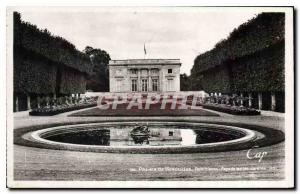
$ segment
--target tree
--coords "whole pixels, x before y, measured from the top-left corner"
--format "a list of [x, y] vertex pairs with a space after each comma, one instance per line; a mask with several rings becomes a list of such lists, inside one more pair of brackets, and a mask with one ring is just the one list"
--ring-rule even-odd
[[191, 86], [191, 84], [189, 76], [188, 76], [184, 73], [185, 74], [180, 74], [180, 90], [182, 91], [186, 91], [190, 90]]
[[88, 46], [84, 49], [84, 53], [89, 56], [90, 60], [93, 65], [93, 70], [92, 74], [88, 77], [87, 84], [87, 90], [91, 90], [95, 92], [105, 92], [109, 91], [109, 76], [108, 65], [110, 58], [109, 54], [105, 51], [100, 49], [96, 49], [92, 47]]

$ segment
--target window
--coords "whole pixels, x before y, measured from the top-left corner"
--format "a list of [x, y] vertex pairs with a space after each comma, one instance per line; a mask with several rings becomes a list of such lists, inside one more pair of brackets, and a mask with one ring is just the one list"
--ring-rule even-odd
[[158, 79], [152, 79], [152, 91], [158, 91]]
[[140, 80], [142, 81], [142, 92], [147, 92], [148, 90], [148, 86], [147, 88], [148, 84], [148, 81], [149, 80], [145, 79]]
[[131, 69], [131, 74], [137, 74], [137, 69]]
[[119, 92], [121, 91], [121, 80], [117, 80], [116, 83], [116, 91]]
[[148, 70], [147, 69], [143, 69], [142, 71], [141, 69], [141, 74], [145, 76], [149, 75], [148, 74]]
[[168, 69], [168, 74], [172, 74], [172, 69]]
[[121, 69], [117, 69], [116, 72], [117, 77], [118, 76], [122, 75], [122, 70]]
[[151, 69], [151, 74], [158, 74], [158, 69]]
[[169, 131], [169, 136], [173, 136], [174, 132], [173, 131]]
[[167, 82], [167, 91], [173, 91], [173, 79], [168, 79]]
[[131, 80], [131, 89], [132, 87], [131, 91], [133, 92], [136, 92], [137, 90], [137, 80]]

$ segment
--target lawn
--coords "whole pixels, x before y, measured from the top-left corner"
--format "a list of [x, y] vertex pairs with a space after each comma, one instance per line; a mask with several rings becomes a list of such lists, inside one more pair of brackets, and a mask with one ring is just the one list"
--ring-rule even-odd
[[115, 110], [112, 106], [111, 104], [108, 109], [104, 110], [97, 107], [92, 109], [86, 110], [81, 111], [70, 115], [68, 116], [219, 116], [218, 114], [207, 111], [200, 108], [194, 109], [189, 106], [187, 109], [180, 109], [182, 108], [181, 104], [177, 103], [176, 106], [172, 107], [172, 103], [166, 103], [165, 108], [162, 109], [162, 104], [160, 103], [151, 104], [148, 110], [146, 107], [145, 103], [141, 103], [140, 107], [136, 106], [133, 106], [128, 109], [128, 107], [129, 103], [124, 103], [122, 104], [118, 104]]

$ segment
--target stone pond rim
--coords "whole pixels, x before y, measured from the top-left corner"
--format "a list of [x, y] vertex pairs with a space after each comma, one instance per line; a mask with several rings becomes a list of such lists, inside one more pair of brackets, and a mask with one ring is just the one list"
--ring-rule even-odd
[[[264, 134], [264, 137], [259, 139], [247, 139], [250, 141], [246, 141], [230, 144], [220, 144], [216, 146], [212, 145], [198, 146], [180, 146], [176, 147], [172, 146], [156, 147], [117, 147], [98, 146], [95, 150], [95, 146], [84, 146], [59, 144], [48, 144], [44, 142], [39, 142], [35, 140], [31, 139], [27, 139], [21, 138], [24, 134], [48, 128], [57, 127], [61, 127], [72, 126], [82, 124], [102, 124], [112, 123], [116, 124], [125, 123], [129, 122], [115, 122], [111, 121], [107, 122], [101, 122], [82, 122], [49, 124], [15, 129], [14, 132], [14, 143], [18, 145], [48, 149], [63, 150], [73, 151], [88, 152], [111, 153], [120, 153], [153, 154], [181, 153], [188, 153], [211, 152], [221, 152], [248, 149], [254, 147], [262, 147], [272, 145], [284, 141], [284, 133], [276, 129], [269, 128], [255, 125], [236, 123], [216, 122], [205, 122], [183, 121], [169, 122], [171, 121], [157, 121], [160, 123], [175, 123], [179, 125], [184, 126], [188, 125], [192, 123], [202, 125], [208, 124], [221, 125], [228, 127], [235, 127], [247, 129], [252, 131], [257, 132]], [[151, 123], [155, 122], [150, 120], [143, 121], [129, 121], [135, 123]]]

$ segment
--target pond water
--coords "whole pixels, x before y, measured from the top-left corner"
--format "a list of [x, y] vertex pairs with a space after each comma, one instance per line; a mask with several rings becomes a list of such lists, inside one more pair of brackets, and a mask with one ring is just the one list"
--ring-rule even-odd
[[135, 125], [130, 125], [122, 124], [124, 125], [103, 126], [101, 125], [73, 127], [67, 127], [62, 129], [41, 134], [40, 137], [44, 139], [56, 142], [75, 144], [87, 145], [110, 146], [165, 146], [180, 145], [185, 146], [199, 144], [204, 144], [228, 141], [244, 137], [246, 134], [241, 131], [228, 129], [228, 128], [205, 126], [193, 126], [171, 125], [167, 126], [161, 125], [151, 125], [146, 124], [141, 126], [145, 128], [145, 131], [134, 130], [139, 126]]

